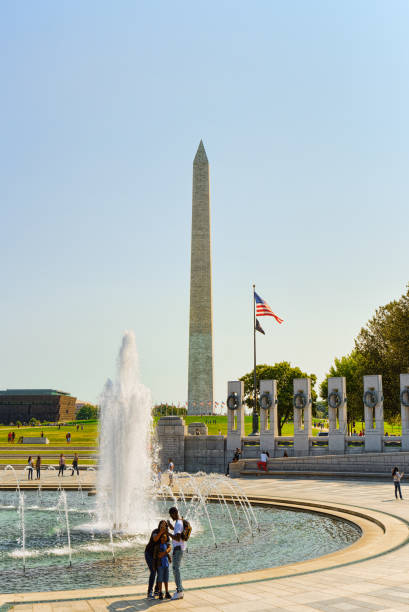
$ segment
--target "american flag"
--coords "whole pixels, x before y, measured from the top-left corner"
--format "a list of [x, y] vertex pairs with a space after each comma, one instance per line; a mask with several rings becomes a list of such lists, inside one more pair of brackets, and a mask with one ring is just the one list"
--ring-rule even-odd
[[268, 304], [254, 291], [254, 295], [256, 303], [256, 316], [273, 316], [280, 325], [283, 321], [283, 320], [273, 312]]

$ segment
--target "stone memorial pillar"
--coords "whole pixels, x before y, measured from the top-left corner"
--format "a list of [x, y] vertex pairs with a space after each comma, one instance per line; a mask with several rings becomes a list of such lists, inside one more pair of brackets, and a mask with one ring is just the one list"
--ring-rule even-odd
[[309, 440], [312, 435], [312, 409], [311, 380], [308, 378], [293, 379], [293, 386], [294, 394], [293, 398], [294, 414], [294, 456], [309, 456]]
[[347, 434], [347, 408], [346, 385], [346, 381], [345, 377], [328, 377], [328, 404], [329, 432], [328, 445], [330, 454], [345, 454], [345, 438]]
[[383, 403], [382, 379], [381, 375], [368, 375], [364, 377], [364, 392], [363, 396], [365, 419], [365, 452], [383, 452], [383, 446], [384, 426]]
[[159, 444], [160, 445], [159, 458], [160, 465], [162, 470], [167, 469], [169, 458], [172, 458], [176, 471], [184, 471], [184, 451], [185, 435], [187, 435], [185, 422], [181, 417], [175, 416], [164, 416], [158, 421], [156, 431]]
[[271, 457], [274, 457], [275, 447], [275, 439], [278, 435], [277, 414], [277, 380], [260, 380], [260, 397], [259, 401], [260, 409], [260, 451], [268, 451]]
[[400, 374], [400, 392], [401, 414], [401, 423], [402, 427], [401, 442], [401, 451], [409, 451], [409, 374], [408, 373], [404, 374]]
[[244, 409], [243, 405], [244, 391], [244, 383], [241, 381], [228, 381], [228, 387], [227, 408], [228, 414], [227, 451], [227, 461], [230, 462], [234, 454], [235, 449], [237, 448], [241, 449], [241, 439], [245, 436], [244, 419]]

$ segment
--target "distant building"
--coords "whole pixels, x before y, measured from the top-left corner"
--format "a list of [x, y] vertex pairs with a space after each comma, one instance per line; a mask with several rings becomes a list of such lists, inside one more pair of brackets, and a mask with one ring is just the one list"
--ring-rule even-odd
[[0, 423], [5, 424], [14, 423], [19, 420], [19, 421], [28, 423], [33, 417], [41, 421], [49, 421], [54, 422], [75, 420], [76, 414], [76, 398], [65, 392], [51, 389], [8, 389], [4, 391], [0, 391]]

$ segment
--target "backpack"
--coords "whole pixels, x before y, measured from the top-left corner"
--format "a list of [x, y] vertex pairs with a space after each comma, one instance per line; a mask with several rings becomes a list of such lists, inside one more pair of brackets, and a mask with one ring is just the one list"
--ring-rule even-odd
[[181, 539], [186, 542], [187, 541], [189, 540], [192, 530], [191, 524], [187, 520], [183, 519], [182, 518], [183, 524], [183, 530], [181, 534]]

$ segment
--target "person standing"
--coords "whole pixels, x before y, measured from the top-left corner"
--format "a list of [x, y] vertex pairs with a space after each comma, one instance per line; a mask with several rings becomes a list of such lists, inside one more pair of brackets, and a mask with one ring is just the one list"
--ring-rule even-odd
[[[152, 531], [149, 541], [145, 549], [145, 560], [150, 572], [149, 576], [148, 589], [148, 593], [147, 595], [148, 599], [155, 599], [153, 591], [155, 580], [157, 573], [154, 562], [154, 551], [155, 545], [159, 542], [162, 535], [167, 534], [168, 530], [168, 526], [166, 520], [161, 520], [158, 525], [158, 528]], [[158, 586], [156, 584], [155, 593], [159, 594]]]
[[403, 499], [401, 489], [400, 483], [402, 476], [403, 478], [404, 472], [400, 473], [398, 467], [394, 467], [393, 472], [392, 470], [392, 475], [395, 488], [395, 497], [397, 500], [398, 496], [398, 491], [401, 500]]
[[72, 472], [71, 476], [73, 476], [75, 471], [77, 472], [77, 476], [79, 476], [79, 472], [78, 463], [79, 463], [78, 454], [76, 453], [75, 452], [74, 457], [72, 463]]
[[33, 478], [33, 463], [32, 456], [29, 456], [28, 461], [28, 480], [32, 480]]
[[36, 460], [36, 479], [40, 479], [41, 471], [41, 458], [39, 455]]
[[169, 486], [172, 486], [173, 484], [174, 466], [174, 464], [172, 458], [169, 458], [168, 468], [169, 480]]
[[168, 586], [169, 578], [169, 568], [171, 547], [169, 543], [169, 536], [167, 532], [161, 535], [159, 542], [155, 547], [154, 554], [154, 561], [157, 572], [157, 583], [158, 597], [161, 601], [164, 598], [162, 590], [162, 584], [164, 585], [165, 591], [165, 599], [171, 599]]
[[262, 451], [260, 457], [260, 461], [257, 462], [257, 465], [258, 469], [262, 469], [267, 472], [267, 455], [265, 451]]
[[168, 527], [174, 532], [169, 534], [172, 539], [173, 555], [173, 572], [176, 585], [176, 591], [172, 597], [172, 600], [181, 599], [184, 597], [183, 589], [180, 571], [180, 568], [182, 561], [185, 548], [185, 543], [182, 539], [183, 527], [183, 521], [179, 514], [177, 507], [171, 507], [169, 510], [169, 514], [173, 521], [175, 521], [173, 527], [169, 520], [168, 523]]
[[66, 466], [65, 462], [65, 458], [63, 453], [60, 454], [59, 463], [59, 469], [58, 476], [64, 476], [64, 471]]

